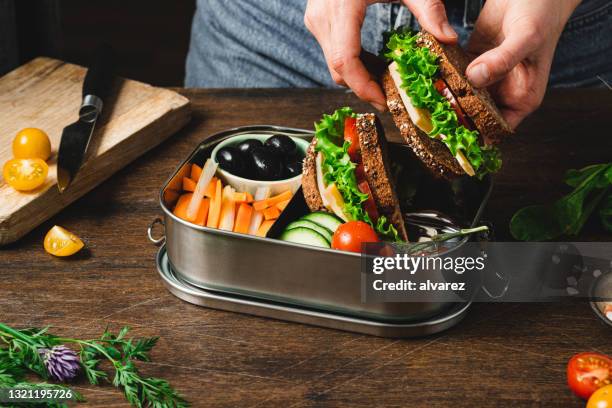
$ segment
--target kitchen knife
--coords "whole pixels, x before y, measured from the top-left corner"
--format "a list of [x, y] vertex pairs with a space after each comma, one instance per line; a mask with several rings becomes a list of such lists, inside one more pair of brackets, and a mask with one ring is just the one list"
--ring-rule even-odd
[[78, 121], [64, 128], [61, 139], [58, 155], [57, 177], [59, 190], [62, 194], [75, 177], [84, 159], [96, 122], [101, 114], [105, 100], [109, 94], [113, 80], [113, 57], [111, 47], [103, 46], [97, 49], [92, 63], [86, 74], [83, 85], [82, 102], [79, 112], [79, 117]]

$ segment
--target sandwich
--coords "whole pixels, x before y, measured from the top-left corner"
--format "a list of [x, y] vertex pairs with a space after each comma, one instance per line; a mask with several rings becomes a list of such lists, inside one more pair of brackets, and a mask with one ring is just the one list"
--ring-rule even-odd
[[387, 157], [387, 147], [383, 129], [378, 118], [373, 113], [357, 114], [350, 108], [346, 107], [337, 110], [331, 115], [324, 115], [322, 120], [315, 124], [315, 135], [307, 151], [304, 161], [302, 179], [302, 188], [306, 203], [311, 211], [324, 211], [331, 212], [344, 221], [363, 221], [372, 226], [381, 239], [389, 241], [407, 241], [407, 236]]
[[464, 175], [481, 178], [500, 169], [502, 162], [500, 152], [493, 146], [513, 131], [502, 116], [486, 89], [478, 89], [471, 86], [464, 74], [470, 61], [468, 57], [459, 46], [441, 44], [429, 33], [423, 32], [397, 31], [388, 36], [383, 55], [390, 64], [381, 78], [389, 109], [402, 136], [415, 153], [433, 173], [449, 179]]

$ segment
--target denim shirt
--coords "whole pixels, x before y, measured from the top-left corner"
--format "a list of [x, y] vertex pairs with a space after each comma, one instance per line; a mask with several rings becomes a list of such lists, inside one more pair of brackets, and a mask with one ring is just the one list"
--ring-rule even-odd
[[[334, 87], [320, 46], [302, 23], [307, 0], [242, 0], [238, 1], [198, 0], [193, 22], [190, 47], [187, 59], [185, 85], [193, 87]], [[601, 86], [605, 80], [612, 85], [612, 2], [608, 0], [583, 0], [568, 22], [557, 48], [550, 78], [550, 86]], [[362, 47], [377, 55], [382, 47], [382, 32], [401, 26], [409, 26], [418, 30], [418, 22], [407, 8], [398, 4], [377, 4], [368, 7], [361, 33]], [[482, 0], [447, 1], [447, 13], [450, 21], [459, 34], [461, 43], [465, 45], [473, 27]]]

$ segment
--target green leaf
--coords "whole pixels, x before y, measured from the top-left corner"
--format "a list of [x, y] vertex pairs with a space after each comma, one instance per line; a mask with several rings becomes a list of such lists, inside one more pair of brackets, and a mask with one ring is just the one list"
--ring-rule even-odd
[[580, 170], [571, 170], [567, 172], [565, 181], [568, 185], [576, 187], [572, 192], [550, 205], [537, 205], [524, 208], [515, 213], [510, 223], [510, 231], [515, 239], [525, 241], [539, 241], [550, 240], [563, 235], [575, 236], [579, 233], [586, 222], [605, 196], [609, 183], [607, 176], [610, 167], [607, 165], [587, 166]]
[[[608, 194], [602, 201], [599, 211], [599, 216], [602, 224], [608, 231], [612, 232], [612, 193], [608, 193]], [[611, 183], [612, 185], [612, 180]]]

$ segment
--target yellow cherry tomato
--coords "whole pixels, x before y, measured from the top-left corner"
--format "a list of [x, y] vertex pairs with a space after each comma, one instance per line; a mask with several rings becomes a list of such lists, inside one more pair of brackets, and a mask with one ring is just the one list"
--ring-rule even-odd
[[37, 158], [45, 161], [51, 156], [51, 144], [48, 135], [42, 130], [35, 128], [25, 128], [18, 132], [13, 142], [13, 154], [15, 158], [22, 159], [32, 159]]
[[588, 401], [586, 408], [612, 408], [612, 385], [608, 385], [598, 389], [592, 394]]
[[46, 162], [40, 159], [11, 159], [4, 164], [3, 171], [3, 177], [6, 182], [15, 189], [19, 191], [31, 191], [43, 185], [47, 177], [48, 169]]
[[81, 250], [84, 246], [84, 244], [80, 238], [62, 227], [56, 225], [49, 230], [44, 239], [44, 248], [46, 252], [52, 255], [60, 257], [70, 256]]

